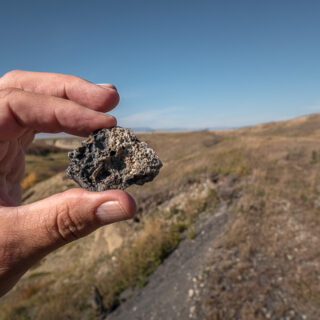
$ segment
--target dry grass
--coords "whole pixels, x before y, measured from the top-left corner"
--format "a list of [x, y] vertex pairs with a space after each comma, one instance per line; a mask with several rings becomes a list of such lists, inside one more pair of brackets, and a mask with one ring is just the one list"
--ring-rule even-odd
[[[217, 200], [213, 192], [209, 192], [206, 198], [199, 201], [193, 200], [187, 202], [186, 211], [177, 209], [173, 207], [168, 211], [157, 211], [142, 219], [139, 228], [133, 237], [111, 255], [100, 256], [99, 261], [90, 261], [79, 269], [78, 262], [69, 263], [68, 268], [62, 271], [53, 273], [33, 271], [28, 277], [22, 280], [17, 291], [12, 293], [3, 301], [0, 311], [0, 319], [71, 319], [77, 319], [84, 315], [90, 319], [94, 319], [94, 309], [91, 302], [92, 298], [90, 289], [95, 285], [103, 295], [104, 304], [107, 310], [111, 310], [120, 303], [119, 296], [125, 289], [132, 287], [141, 287], [147, 284], [147, 278], [162, 262], [178, 244], [183, 236], [192, 234], [193, 226], [197, 215], [206, 208], [215, 204]], [[60, 283], [54, 280], [60, 278]], [[99, 264], [101, 268], [99, 273]]]
[[[217, 240], [208, 268], [207, 295], [203, 297], [203, 307], [209, 319], [302, 319], [306, 315], [310, 319], [320, 319], [319, 255], [320, 211], [320, 143], [319, 136], [320, 120], [318, 114], [288, 122], [274, 123], [232, 131], [215, 133], [210, 131], [177, 133], [153, 133], [142, 135], [158, 152], [165, 165], [153, 183], [140, 187], [131, 187], [129, 191], [136, 197], [139, 207], [140, 224], [129, 223], [123, 245], [111, 254], [105, 252], [96, 256], [90, 256], [94, 235], [82, 240], [81, 244], [72, 244], [68, 247], [51, 255], [23, 279], [13, 291], [0, 301], [0, 319], [77, 319], [81, 315], [93, 318], [90, 288], [95, 284], [103, 294], [105, 306], [111, 310], [117, 303], [120, 292], [128, 287], [145, 285], [148, 275], [155, 269], [177, 244], [182, 236], [195, 237], [193, 226], [199, 212], [216, 206], [218, 199], [230, 203], [236, 213], [230, 217], [228, 230]], [[203, 177], [210, 177], [213, 181], [230, 177], [230, 189], [211, 189], [205, 199], [189, 199], [183, 209], [176, 204], [167, 210], [159, 209], [165, 203], [191, 186], [200, 185]], [[58, 171], [51, 168], [50, 163], [66, 165], [66, 154], [55, 153], [45, 156], [33, 155], [27, 156], [27, 175], [37, 167], [44, 174], [49, 167], [50, 175]], [[39, 198], [67, 188], [67, 181], [61, 180], [59, 186], [46, 190], [43, 184]], [[65, 254], [69, 256], [68, 263], [58, 269]], [[56, 157], [52, 163], [49, 157]]]
[[306, 138], [301, 131], [298, 138], [286, 137], [286, 131], [280, 128], [277, 132], [282, 132], [283, 136], [278, 138], [258, 137], [245, 137], [246, 144], [244, 152], [252, 170], [251, 174], [239, 182], [242, 190], [240, 199], [234, 202], [236, 213], [231, 222], [228, 230], [220, 239], [211, 261], [210, 284], [210, 295], [203, 303], [208, 316], [212, 319], [286, 319], [301, 319], [306, 316], [310, 319], [319, 319], [320, 313], [319, 257], [320, 253], [319, 245], [320, 224], [319, 207], [320, 193], [320, 167], [318, 159], [319, 142], [317, 138], [311, 139], [309, 129]]
[[36, 173], [34, 172], [30, 172], [23, 180], [21, 183], [21, 186], [23, 190], [26, 190], [35, 185], [39, 180], [39, 179]]
[[[27, 186], [26, 189], [41, 181], [45, 180], [60, 172], [65, 170], [68, 165], [68, 159], [66, 151], [59, 151], [61, 152], [49, 153], [44, 155], [40, 154], [26, 154], [26, 165], [25, 178], [24, 182]], [[30, 186], [30, 180], [35, 180]]]

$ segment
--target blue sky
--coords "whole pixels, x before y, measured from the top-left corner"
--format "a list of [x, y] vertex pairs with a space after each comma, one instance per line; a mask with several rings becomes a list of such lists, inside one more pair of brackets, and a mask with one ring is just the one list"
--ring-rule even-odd
[[0, 74], [12, 69], [20, 69], [68, 73], [78, 75], [96, 83], [111, 82], [117, 86], [121, 97], [119, 107], [111, 113], [117, 116], [119, 125], [131, 127], [178, 128], [234, 127], [274, 120], [281, 120], [309, 113], [320, 112], [320, 1], [273, 0], [265, 1], [254, 0], [212, 1], [179, 0], [145, 1], [134, 0], [101, 1], [93, 0], [87, 1], [75, 0], [30, 1], [2, 1], [0, 12]]

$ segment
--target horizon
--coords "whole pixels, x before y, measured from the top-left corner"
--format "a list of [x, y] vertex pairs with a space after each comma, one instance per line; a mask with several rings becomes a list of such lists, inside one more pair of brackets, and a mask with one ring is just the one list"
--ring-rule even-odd
[[116, 84], [121, 97], [120, 104], [111, 114], [117, 117], [119, 125], [125, 127], [148, 127], [166, 130], [173, 128], [189, 130], [219, 127], [234, 128], [287, 119], [320, 111], [320, 61], [320, 44], [317, 40], [320, 27], [319, 11], [320, 3], [312, 1], [292, 1], [260, 3], [251, 0], [222, 3], [215, 1], [203, 1], [195, 4], [192, 0], [155, 3], [147, 1], [123, 1], [114, 3], [94, 0], [89, 4], [83, 1], [57, 1], [50, 3], [33, 0], [28, 2], [19, 1], [19, 11], [16, 3], [6, 2], [0, 13], [0, 31], [2, 42], [2, 49], [0, 53], [0, 75], [12, 69], [68, 73], [77, 75], [96, 83], [108, 82]]
[[[224, 131], [242, 129], [270, 123], [274, 123], [290, 121], [298, 118], [311, 116], [313, 115], [320, 114], [320, 113], [311, 113], [291, 118], [287, 119], [280, 120], [274, 121], [270, 121], [248, 125], [241, 126], [237, 127], [216, 127], [188, 129], [189, 128], [150, 128], [134, 127], [129, 129], [136, 133], [141, 133], [164, 132], [181, 132], [204, 131], [208, 130], [211, 131]], [[79, 137], [63, 132], [58, 133], [38, 133], [35, 135], [35, 139], [42, 138], [53, 138], [68, 137], [72, 138], [73, 137]], [[86, 137], [80, 137], [84, 139]]]

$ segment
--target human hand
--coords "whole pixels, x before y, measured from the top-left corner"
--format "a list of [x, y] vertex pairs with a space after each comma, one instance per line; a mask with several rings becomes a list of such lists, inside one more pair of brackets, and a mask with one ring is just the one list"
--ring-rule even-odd
[[0, 297], [12, 288], [23, 274], [34, 264], [50, 252], [72, 241], [89, 234], [96, 229], [101, 226], [133, 217], [135, 210], [135, 202], [126, 192], [118, 190], [113, 190], [102, 192], [90, 192], [83, 189], [73, 189], [28, 205], [20, 206], [21, 192], [20, 182], [24, 174], [24, 153], [38, 131], [51, 133], [64, 132], [76, 135], [85, 136], [96, 129], [116, 126], [115, 118], [104, 113], [115, 107], [120, 99], [115, 87], [109, 84], [96, 85], [80, 78], [70, 75], [21, 71], [10, 71], [0, 79]]

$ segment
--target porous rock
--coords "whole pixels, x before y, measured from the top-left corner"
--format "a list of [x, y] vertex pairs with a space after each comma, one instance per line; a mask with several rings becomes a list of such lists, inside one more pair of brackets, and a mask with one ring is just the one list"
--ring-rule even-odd
[[148, 181], [152, 181], [162, 167], [162, 163], [154, 151], [144, 142], [140, 142], [138, 138], [128, 129], [117, 127], [109, 129], [101, 129], [92, 133], [87, 140], [82, 142], [82, 146], [68, 153], [70, 163], [66, 171], [67, 176], [75, 181], [82, 187], [92, 191], [102, 191], [110, 189], [124, 189], [133, 184], [142, 185]]

